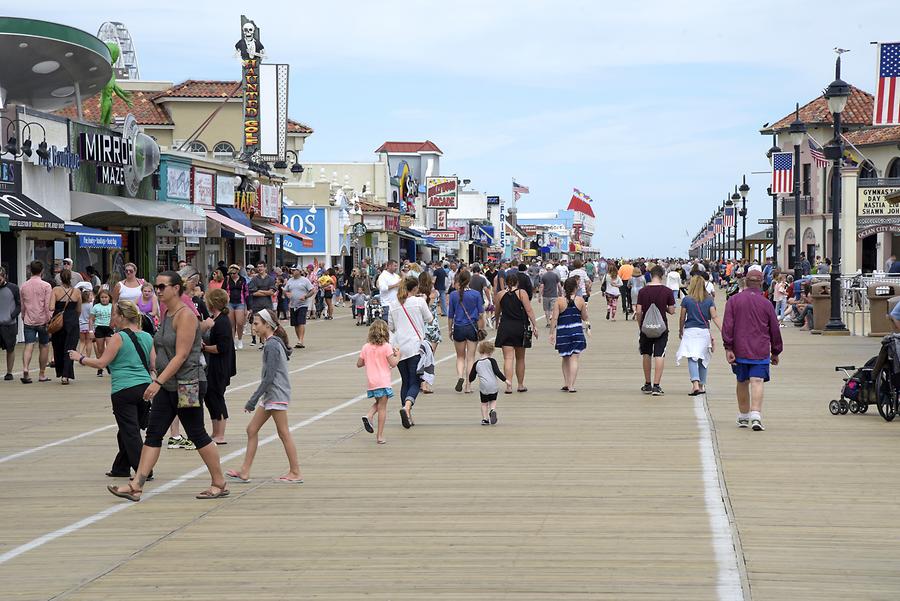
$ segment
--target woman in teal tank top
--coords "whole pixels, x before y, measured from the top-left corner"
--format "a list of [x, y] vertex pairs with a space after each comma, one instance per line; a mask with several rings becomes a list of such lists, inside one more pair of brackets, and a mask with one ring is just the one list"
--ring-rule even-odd
[[77, 351], [69, 351], [71, 360], [98, 370], [109, 367], [111, 375], [111, 396], [113, 412], [118, 426], [117, 440], [119, 449], [110, 470], [106, 475], [110, 477], [130, 477], [132, 468], [137, 472], [143, 441], [141, 434], [141, 424], [145, 425], [149, 407], [142, 397], [145, 389], [151, 383], [155, 358], [152, 337], [140, 329], [141, 314], [133, 301], [120, 300], [112, 317], [112, 325], [119, 331], [108, 339], [104, 352], [99, 358], [89, 358]]

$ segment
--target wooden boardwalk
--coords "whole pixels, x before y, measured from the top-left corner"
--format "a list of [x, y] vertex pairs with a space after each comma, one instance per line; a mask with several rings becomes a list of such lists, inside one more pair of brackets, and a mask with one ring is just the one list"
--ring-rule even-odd
[[[294, 404], [290, 412], [306, 481], [301, 487], [272, 482], [286, 467], [279, 441], [260, 447], [251, 485], [230, 484], [231, 496], [218, 502], [193, 499], [208, 481], [196, 452], [164, 450], [146, 499], [136, 505], [117, 500], [104, 491], [115, 445], [114, 427], [6, 460], [9, 456], [112, 424], [107, 381], [82, 368], [75, 385], [0, 383], [0, 598], [6, 600], [131, 598], [300, 599], [773, 599], [900, 599], [900, 529], [889, 519], [900, 484], [894, 462], [900, 451], [900, 430], [876, 415], [832, 417], [825, 407], [841, 386], [833, 364], [862, 362], [877, 351], [877, 339], [821, 337], [785, 329], [786, 353], [767, 389], [765, 433], [736, 430], [732, 376], [719, 349], [710, 377], [712, 475], [703, 460], [702, 424], [688, 391], [686, 366], [675, 367], [676, 340], [671, 340], [662, 398], [644, 396], [633, 322], [605, 323], [595, 302], [594, 333], [582, 363], [578, 395], [560, 392], [559, 360], [546, 341], [546, 329], [528, 357], [528, 393], [500, 396], [497, 427], [481, 427], [477, 395], [455, 394], [452, 358], [439, 364], [437, 394], [420, 397], [414, 429], [403, 431], [393, 402], [383, 447], [360, 427], [365, 380], [354, 359], [365, 333], [340, 311], [338, 320], [310, 324], [306, 348], [291, 360]], [[247, 416], [240, 412], [259, 371], [259, 353], [248, 347], [239, 352], [239, 372], [230, 395], [229, 445], [219, 447], [228, 468], [239, 465]], [[733, 530], [714, 532], [718, 484], [717, 465], [733, 512]], [[745, 590], [724, 587], [729, 561], [744, 573]], [[453, 353], [447, 340], [438, 349], [439, 360]]]

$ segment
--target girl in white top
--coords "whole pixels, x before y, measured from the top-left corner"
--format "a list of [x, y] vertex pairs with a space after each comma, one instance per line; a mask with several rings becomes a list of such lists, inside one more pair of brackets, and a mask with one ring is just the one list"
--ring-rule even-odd
[[681, 278], [680, 274], [677, 269], [673, 268], [668, 273], [666, 279], [666, 286], [672, 290], [675, 301], [677, 302], [679, 295], [679, 290], [681, 286]]
[[606, 319], [615, 321], [618, 300], [621, 294], [620, 288], [623, 284], [622, 280], [618, 275], [617, 271], [611, 270], [605, 277], [605, 289], [604, 293], [607, 301], [607, 312]]
[[125, 279], [121, 280], [113, 287], [111, 304], [115, 308], [119, 300], [128, 300], [137, 304], [142, 295], [142, 288], [144, 284], [144, 280], [137, 278], [136, 274], [137, 270], [136, 265], [132, 263], [126, 263], [124, 267], [125, 275]]
[[432, 321], [433, 317], [424, 298], [418, 296], [418, 279], [409, 277], [402, 280], [397, 291], [397, 302], [392, 304], [390, 313], [389, 326], [391, 333], [391, 345], [399, 350], [400, 361], [397, 365], [401, 376], [401, 399], [404, 407], [400, 410], [402, 425], [407, 429], [413, 425], [412, 408], [420, 391], [420, 380], [417, 371], [420, 355], [420, 346], [424, 341], [425, 324]]

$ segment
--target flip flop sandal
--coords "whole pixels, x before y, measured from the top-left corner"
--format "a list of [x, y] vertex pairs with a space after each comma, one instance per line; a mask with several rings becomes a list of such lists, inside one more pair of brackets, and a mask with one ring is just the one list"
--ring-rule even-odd
[[459, 378], [455, 386], [455, 390], [457, 393], [462, 392], [463, 388], [464, 381], [463, 378]]
[[24, 375], [23, 376], [20, 380], [23, 384], [29, 384], [33, 382], [33, 380], [27, 375], [22, 374]]
[[289, 479], [285, 477], [281, 477], [277, 479], [276, 478], [275, 482], [289, 484], [303, 484], [303, 479], [296, 479], [298, 480]]
[[219, 488], [219, 493], [214, 493], [208, 490], [206, 490], [195, 496], [195, 498], [200, 499], [216, 499], [226, 497], [230, 494], [229, 490], [222, 488], [217, 487], [219, 486], [215, 486], [211, 488]]
[[129, 492], [123, 492], [119, 491], [117, 486], [111, 485], [107, 485], [107, 490], [112, 494], [117, 497], [122, 498], [129, 500], [133, 502], [139, 502], [141, 497], [136, 495], [135, 493], [139, 494], [143, 491], [133, 489], [129, 483]]
[[569, 390], [568, 386], [564, 386], [559, 390], [564, 391], [569, 391]]
[[110, 471], [105, 473], [106, 477], [117, 478], [122, 478], [120, 477], [130, 478], [131, 474], [130, 473], [120, 474]]
[[512, 390], [505, 390], [504, 393], [505, 394], [509, 395], [513, 394]]
[[387, 441], [385, 440], [379, 440], [378, 439], [377, 444], [386, 444]]
[[226, 445], [229, 443], [226, 441], [221, 441], [223, 442], [215, 441], [214, 441], [216, 445]]
[[568, 392], [571, 393], [575, 393], [578, 391], [575, 389], [569, 389]]
[[528, 388], [526, 387], [522, 388], [518, 388], [516, 392], [523, 393], [528, 391]]
[[235, 470], [230, 470], [225, 473], [225, 478], [233, 482], [244, 483], [244, 484], [252, 482], [249, 478], [246, 479], [240, 476]]
[[40, 383], [49, 382], [51, 381], [51, 378], [47, 377], [43, 377], [45, 378], [39, 378], [38, 382]]
[[374, 433], [374, 428], [373, 428], [369, 419], [367, 416], [362, 416], [362, 422], [366, 431], [369, 433]]
[[400, 413], [402, 425], [405, 429], [409, 429], [411, 426], [411, 421], [408, 415], [405, 409], [400, 409]]

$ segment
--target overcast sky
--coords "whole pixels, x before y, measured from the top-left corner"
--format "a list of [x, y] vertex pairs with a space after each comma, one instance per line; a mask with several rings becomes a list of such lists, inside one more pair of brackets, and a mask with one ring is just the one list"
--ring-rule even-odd
[[509, 197], [512, 176], [532, 190], [520, 203], [520, 212], [565, 208], [574, 186], [593, 196], [598, 228], [594, 244], [608, 256], [685, 255], [690, 238], [745, 173], [750, 184], [748, 234], [760, 230], [756, 219], [771, 216], [771, 202], [765, 192], [770, 176], [750, 173], [770, 169], [764, 154], [772, 143], [757, 130], [815, 97], [833, 78], [834, 46], [853, 50], [844, 56], [843, 79], [870, 92], [874, 90], [875, 52], [869, 41], [897, 41], [900, 4], [895, 0], [733, 2], [729, 0], [610, 2], [511, 0], [398, 1], [327, 0], [294, 2], [205, 0], [102, 4], [52, 0], [39, 3], [5, 3], [5, 14], [67, 23], [95, 34], [103, 20], [122, 21], [136, 43], [143, 80], [239, 79], [240, 67], [233, 54], [242, 12], [257, 22], [270, 61], [291, 64], [290, 116], [315, 128], [303, 154], [303, 161], [366, 161], [384, 140], [433, 140], [443, 151], [442, 170], [472, 179], [472, 188]]

